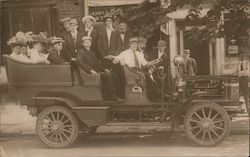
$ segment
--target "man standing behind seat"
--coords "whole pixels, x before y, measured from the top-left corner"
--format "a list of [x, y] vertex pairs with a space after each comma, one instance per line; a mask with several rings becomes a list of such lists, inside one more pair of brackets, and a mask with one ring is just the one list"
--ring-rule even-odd
[[129, 48], [129, 40], [132, 36], [132, 35], [127, 29], [127, 22], [126, 24], [125, 20], [121, 19], [119, 25], [119, 32], [118, 30], [119, 37], [121, 44], [121, 50], [119, 51], [123, 51]]
[[123, 101], [116, 96], [115, 91], [114, 82], [110, 71], [99, 64], [99, 63], [95, 55], [95, 53], [90, 50], [92, 38], [87, 36], [85, 36], [82, 38], [83, 44], [83, 46], [79, 51], [76, 58], [76, 62], [78, 66], [84, 70], [84, 71], [97, 77], [100, 78], [102, 87], [101, 88], [104, 99], [104, 100], [115, 101], [119, 102]]
[[63, 52], [66, 59], [66, 61], [75, 61], [76, 55], [78, 50], [81, 46], [81, 41], [82, 35], [78, 30], [78, 21], [76, 19], [72, 18], [70, 21], [70, 25], [71, 29], [70, 33], [64, 36], [64, 40], [65, 40]]
[[125, 94], [125, 86], [126, 82], [124, 74], [120, 71], [123, 70], [120, 64], [114, 65], [110, 60], [106, 58], [108, 55], [112, 55], [114, 56], [119, 55], [121, 48], [121, 43], [119, 38], [119, 33], [113, 29], [113, 17], [109, 14], [108, 13], [105, 17], [104, 21], [105, 23], [105, 27], [104, 29], [100, 31], [98, 38], [97, 46], [98, 48], [98, 55], [104, 64], [104, 66], [111, 69], [114, 81], [115, 82], [116, 92], [120, 98], [124, 98]]
[[64, 18], [60, 21], [63, 23], [64, 29], [62, 33], [61, 32], [60, 37], [65, 38], [63, 37], [70, 33], [71, 30], [70, 23], [71, 18], [69, 17], [65, 17], [67, 18]]
[[65, 61], [63, 57], [62, 56], [61, 52], [63, 48], [63, 43], [65, 42], [62, 38], [58, 37], [52, 37], [51, 42], [53, 46], [49, 53], [47, 60], [50, 61], [51, 64], [63, 64]]
[[86, 15], [88, 16], [84, 16], [82, 19], [83, 25], [84, 23], [84, 28], [82, 34], [84, 36], [88, 36], [92, 38], [91, 51], [95, 52], [97, 57], [99, 58], [98, 54], [97, 53], [97, 45], [98, 33], [95, 27], [94, 26], [95, 22], [96, 24], [96, 19], [92, 16]]
[[109, 14], [107, 14], [104, 19], [105, 27], [106, 28], [102, 29], [99, 33], [97, 45], [98, 49], [99, 57], [100, 55], [101, 59], [104, 59], [105, 56], [110, 55], [118, 55], [120, 50], [121, 45], [120, 44], [119, 40], [119, 36], [118, 32], [114, 30], [113, 25], [113, 17]]

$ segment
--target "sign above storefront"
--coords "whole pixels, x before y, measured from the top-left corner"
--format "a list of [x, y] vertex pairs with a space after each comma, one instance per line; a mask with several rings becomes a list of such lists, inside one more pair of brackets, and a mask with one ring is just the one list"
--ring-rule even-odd
[[121, 6], [112, 6], [96, 7], [90, 7], [89, 10], [89, 14], [96, 18], [97, 23], [98, 22], [102, 22], [104, 18], [105, 15], [109, 13], [113, 15], [115, 19], [116, 17], [117, 19], [117, 15], [123, 14], [126, 9], [130, 6], [132, 5], [123, 5]]
[[54, 8], [58, 9], [57, 10], [59, 19], [62, 19], [66, 17], [73, 17], [78, 18], [80, 16], [79, 11], [80, 10], [78, 6], [74, 5], [71, 1], [65, 1], [61, 3], [58, 3]]

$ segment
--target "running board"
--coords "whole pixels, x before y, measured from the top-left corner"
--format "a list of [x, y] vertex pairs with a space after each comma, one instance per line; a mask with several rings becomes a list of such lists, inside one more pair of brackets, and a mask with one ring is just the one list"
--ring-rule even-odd
[[104, 125], [107, 126], [167, 126], [165, 127], [171, 126], [172, 123], [170, 122], [110, 122]]

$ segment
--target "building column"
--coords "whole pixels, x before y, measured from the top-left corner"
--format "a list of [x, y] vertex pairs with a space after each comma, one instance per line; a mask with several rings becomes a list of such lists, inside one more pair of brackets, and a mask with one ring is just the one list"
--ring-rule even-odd
[[210, 73], [208, 74], [213, 75], [214, 74], [213, 71], [214, 73], [213, 67], [214, 69], [213, 62], [213, 47], [212, 42], [209, 42], [209, 67]]
[[180, 55], [182, 55], [183, 57], [184, 47], [184, 37], [183, 30], [181, 30], [179, 31], [180, 37]]
[[217, 75], [221, 75], [224, 68], [225, 60], [225, 42], [224, 38], [216, 38], [216, 51], [215, 55], [216, 53], [215, 60], [216, 58], [215, 74]]
[[176, 21], [171, 17], [171, 13], [170, 16], [171, 19], [168, 24], [169, 26], [169, 38], [170, 42], [169, 40], [170, 46], [170, 61], [171, 71], [172, 77], [175, 77], [175, 72], [176, 74], [175, 67], [175, 66], [173, 62], [174, 58], [177, 54], [177, 40], [176, 25]]

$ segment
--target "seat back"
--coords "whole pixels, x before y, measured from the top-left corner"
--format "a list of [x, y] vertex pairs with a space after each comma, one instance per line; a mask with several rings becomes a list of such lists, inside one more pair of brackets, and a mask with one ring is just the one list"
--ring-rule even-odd
[[72, 82], [70, 66], [69, 64], [59, 65], [34, 64], [21, 62], [12, 57], [8, 55], [4, 55], [4, 63], [5, 63], [8, 82], [9, 85], [16, 86], [72, 86]]
[[127, 84], [125, 88], [125, 96], [128, 104], [144, 105], [150, 103], [147, 97], [146, 90], [146, 81], [145, 77], [143, 73], [138, 71], [133, 71], [128, 68], [129, 67], [124, 67], [125, 76], [127, 81]]

